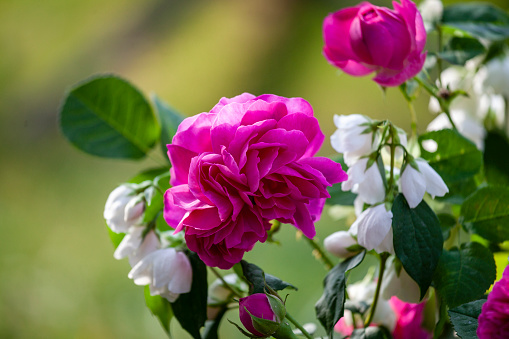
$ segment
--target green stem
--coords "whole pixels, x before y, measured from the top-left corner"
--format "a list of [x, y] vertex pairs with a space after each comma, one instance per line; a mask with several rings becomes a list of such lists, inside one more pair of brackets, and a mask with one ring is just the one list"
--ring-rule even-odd
[[439, 338], [443, 331], [448, 317], [447, 314], [447, 307], [445, 303], [442, 298], [441, 299], [437, 292], [436, 297], [439, 304], [439, 319], [435, 327], [433, 335], [433, 339], [435, 339]]
[[440, 104], [442, 109], [447, 116], [454, 130], [457, 130], [457, 128], [453, 120], [452, 119], [450, 112], [448, 108], [449, 107], [443, 107], [446, 105], [442, 105], [442, 101], [439, 99]]
[[435, 90], [432, 85], [431, 85], [425, 81], [424, 81], [417, 76], [416, 75], [413, 79], [419, 83], [430, 95], [438, 99], [438, 97]]
[[285, 319], [287, 319], [297, 328], [302, 332], [302, 335], [309, 339], [313, 339], [313, 337], [304, 329], [302, 325], [300, 325], [296, 319], [292, 317], [289, 313], [286, 313]]
[[314, 239], [309, 239], [311, 238], [304, 237], [306, 240], [317, 253], [317, 259], [321, 261], [322, 261], [327, 270], [333, 269], [331, 268], [335, 266], [334, 265], [333, 262], [332, 262], [324, 251], [321, 247]]
[[243, 296], [240, 294], [232, 287], [228, 284], [217, 270], [213, 267], [209, 267], [211, 266], [208, 267], [217, 278], [221, 281], [225, 288], [226, 288], [232, 292], [236, 297], [242, 298]]
[[373, 319], [376, 309], [377, 303], [378, 301], [381, 288], [386, 261], [389, 256], [389, 254], [385, 252], [381, 254], [380, 255], [380, 267], [379, 276], [372, 305], [371, 306], [369, 315], [365, 322], [365, 327], [368, 327], [371, 323]]
[[[442, 51], [443, 39], [442, 33], [442, 29], [440, 25], [436, 25], [436, 27], [438, 34], [438, 51], [439, 53]], [[437, 60], [438, 79], [441, 89], [442, 87], [442, 82], [441, 78], [442, 68], [442, 61], [440, 57], [438, 57]]]
[[410, 111], [411, 119], [411, 124], [412, 136], [410, 137], [417, 136], [417, 117], [414, 106], [413, 105], [409, 100], [408, 105]]

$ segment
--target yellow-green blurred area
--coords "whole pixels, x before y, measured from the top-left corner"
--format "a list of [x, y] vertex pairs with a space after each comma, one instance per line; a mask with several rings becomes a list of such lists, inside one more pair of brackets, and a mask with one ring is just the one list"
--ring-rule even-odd
[[[144, 305], [143, 289], [127, 278], [129, 267], [127, 261], [115, 261], [102, 214], [107, 196], [115, 187], [144, 169], [159, 164], [151, 159], [140, 162], [101, 159], [79, 152], [65, 140], [58, 129], [58, 108], [67, 88], [91, 75], [99, 73], [116, 73], [136, 84], [145, 94], [155, 92], [183, 114], [192, 115], [208, 110], [223, 96], [231, 97], [246, 91], [257, 95], [265, 93], [303, 97], [311, 103], [327, 137], [320, 155], [332, 154], [328, 139], [335, 128], [331, 120], [334, 114], [360, 113], [379, 119], [390, 119], [407, 131], [410, 126], [409, 110], [398, 89], [389, 89], [385, 94], [371, 79], [349, 77], [328, 64], [322, 56], [321, 23], [328, 13], [356, 3], [352, 1], [298, 0], [259, 0], [255, 1], [223, 0], [206, 1], [138, 0], [81, 1], [69, 0], [1, 0], [0, 8], [0, 224], [0, 338], [164, 338], [165, 334]], [[268, 272], [296, 285], [300, 291], [290, 291], [287, 304], [289, 311], [302, 323], [315, 321], [314, 305], [322, 293], [322, 280], [326, 272], [303, 240], [296, 240], [294, 227], [286, 225], [276, 237], [283, 245], [259, 244], [245, 258], [259, 265]], [[333, 220], [326, 212], [317, 226], [318, 239], [347, 226], [345, 222]], [[422, 92], [416, 106], [421, 133], [433, 116], [427, 112], [427, 96]], [[224, 338], [241, 337], [226, 321], [220, 330]], [[174, 338], [188, 338], [173, 322]], [[233, 310], [226, 318], [238, 319]], [[509, 4], [500, 2], [500, 6], [507, 8]]]

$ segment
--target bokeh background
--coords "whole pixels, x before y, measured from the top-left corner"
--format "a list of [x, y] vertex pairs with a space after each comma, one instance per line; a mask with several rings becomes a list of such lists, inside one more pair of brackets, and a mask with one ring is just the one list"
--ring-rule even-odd
[[[303, 97], [312, 104], [327, 137], [335, 130], [332, 120], [334, 114], [362, 113], [378, 119], [390, 119], [407, 131], [410, 125], [408, 107], [397, 89], [389, 89], [385, 94], [370, 78], [354, 78], [341, 74], [322, 58], [321, 23], [328, 13], [357, 3], [353, 1], [311, 0], [264, 0], [250, 1], [228, 0], [111, 0], [107, 1], [45, 0], [1, 0], [0, 5], [0, 326], [0, 338], [164, 338], [165, 334], [144, 305], [143, 288], [135, 285], [127, 278], [128, 262], [113, 260], [113, 250], [102, 215], [104, 204], [109, 192], [141, 170], [158, 165], [153, 159], [139, 162], [101, 159], [82, 153], [66, 142], [58, 128], [58, 110], [65, 91], [74, 84], [96, 73], [116, 73], [136, 84], [146, 95], [155, 92], [179, 111], [188, 116], [207, 111], [223, 96], [230, 97], [245, 92]], [[303, 323], [315, 320], [314, 304], [322, 293], [322, 280], [326, 272], [313, 257], [307, 243], [295, 239], [295, 229], [287, 224], [277, 237], [283, 245], [259, 244], [246, 258], [273, 274], [298, 286], [299, 292], [290, 291], [287, 304], [291, 313]], [[345, 227], [348, 221], [334, 219], [326, 212], [317, 226], [318, 238], [323, 240], [328, 234]], [[422, 94], [416, 105], [421, 132], [433, 117], [427, 110], [427, 96]], [[241, 337], [227, 322], [220, 329], [224, 339]], [[172, 327], [176, 338], [188, 338], [174, 321]], [[334, 152], [326, 139], [320, 155], [329, 155]], [[501, 0], [498, 5], [507, 9], [509, 4]], [[376, 4], [389, 5], [389, 1], [375, 1]], [[236, 319], [233, 311], [227, 318]]]

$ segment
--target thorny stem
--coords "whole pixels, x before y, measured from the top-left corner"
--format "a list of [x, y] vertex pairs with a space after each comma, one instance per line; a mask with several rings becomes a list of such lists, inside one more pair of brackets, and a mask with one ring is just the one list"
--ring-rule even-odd
[[389, 256], [389, 253], [385, 252], [380, 254], [380, 266], [379, 275], [376, 288], [375, 293], [368, 317], [364, 323], [364, 327], [368, 327], [372, 321], [376, 310], [377, 303], [378, 301], [381, 288], [386, 261]]
[[287, 312], [285, 318], [289, 320], [294, 326], [300, 330], [305, 337], [309, 339], [313, 339], [313, 337], [305, 330], [303, 326], [298, 323], [296, 319], [295, 319], [288, 313]]
[[225, 287], [226, 288], [232, 292], [236, 297], [242, 298], [243, 296], [240, 294], [232, 287], [228, 284], [217, 270], [213, 267], [208, 266], [210, 267], [208, 267], [212, 272], [222, 283]]
[[331, 270], [334, 266], [333, 262], [332, 262], [324, 251], [321, 247], [314, 239], [309, 239], [311, 238], [304, 237], [306, 240], [316, 252], [316, 258], [322, 262], [327, 270]]

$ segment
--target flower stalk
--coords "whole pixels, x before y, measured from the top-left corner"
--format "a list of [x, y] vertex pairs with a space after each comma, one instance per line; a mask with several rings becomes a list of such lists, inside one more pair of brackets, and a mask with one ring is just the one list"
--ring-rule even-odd
[[383, 276], [387, 259], [389, 257], [389, 253], [385, 252], [380, 254], [380, 264], [379, 275], [376, 288], [375, 293], [373, 300], [368, 317], [364, 323], [364, 327], [368, 327], [372, 321], [375, 313], [379, 297], [382, 284]]

